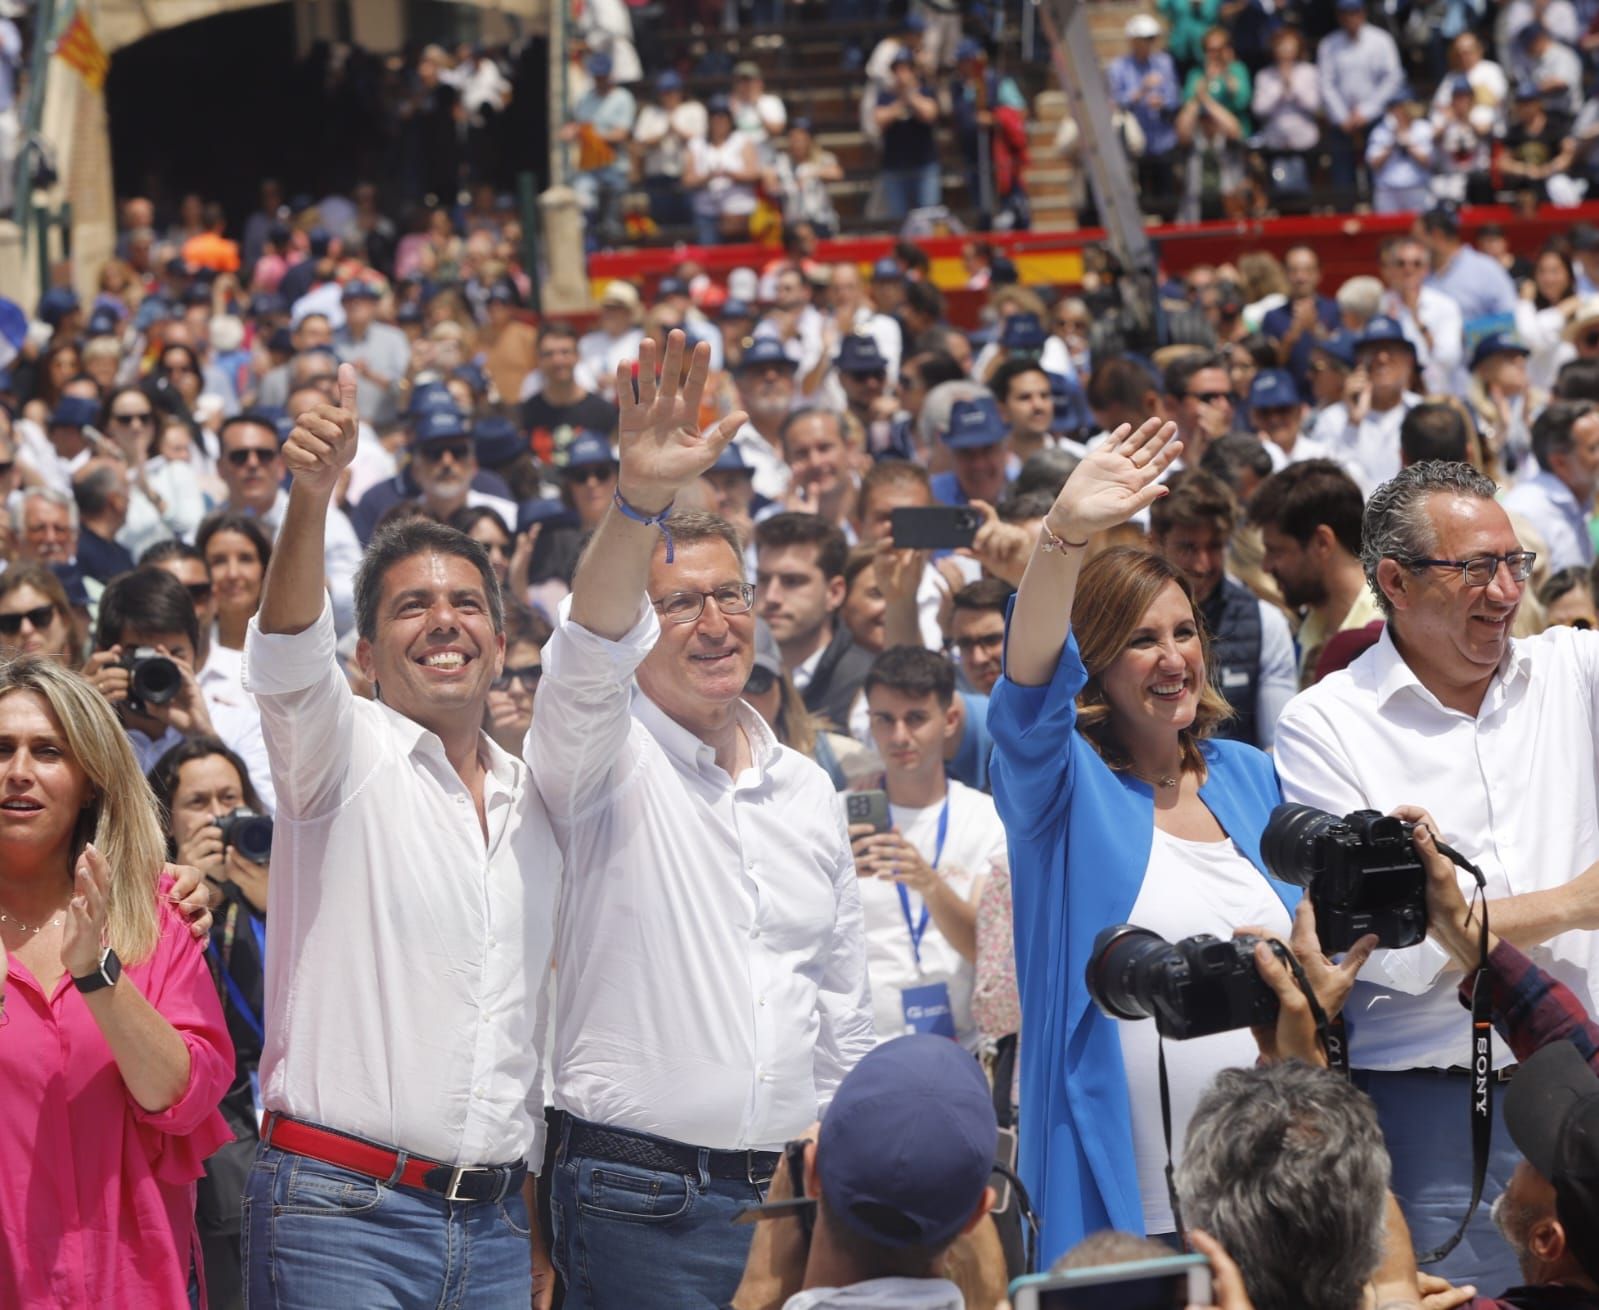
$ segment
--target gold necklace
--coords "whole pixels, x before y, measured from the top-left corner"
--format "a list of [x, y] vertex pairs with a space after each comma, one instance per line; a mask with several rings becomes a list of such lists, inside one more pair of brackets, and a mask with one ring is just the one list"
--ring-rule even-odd
[[0, 910], [0, 923], [9, 923], [14, 925], [22, 931], [36, 935], [45, 927], [58, 927], [64, 922], [64, 912], [54, 920], [37, 927], [31, 927], [14, 917]]
[[1134, 776], [1148, 785], [1162, 789], [1176, 787], [1180, 780], [1180, 774], [1176, 775], [1169, 774], [1161, 775], [1153, 779], [1147, 778], [1136, 770], [1130, 770]]

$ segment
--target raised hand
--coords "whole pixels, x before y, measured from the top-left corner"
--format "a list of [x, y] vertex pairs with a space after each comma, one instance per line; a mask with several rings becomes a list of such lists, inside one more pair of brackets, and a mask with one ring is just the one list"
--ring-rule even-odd
[[616, 368], [617, 399], [620, 410], [618, 433], [620, 452], [618, 491], [633, 509], [652, 514], [663, 510], [681, 488], [694, 481], [711, 466], [748, 417], [737, 410], [702, 432], [696, 427], [712, 358], [708, 343], [698, 343], [692, 352], [685, 382], [683, 367], [687, 335], [675, 328], [669, 335], [657, 377], [658, 345], [647, 337], [639, 347], [636, 400], [631, 365], [625, 361]]
[[1045, 519], [1045, 530], [1066, 541], [1077, 542], [1127, 521], [1166, 493], [1159, 477], [1182, 451], [1182, 442], [1175, 440], [1176, 424], [1151, 417], [1135, 430], [1124, 424], [1085, 457], [1070, 476]]
[[353, 365], [344, 362], [338, 369], [339, 405], [321, 404], [301, 414], [282, 449], [282, 456], [296, 483], [331, 496], [344, 469], [354, 460], [358, 439], [357, 372]]
[[61, 964], [70, 977], [83, 977], [98, 971], [109, 912], [110, 872], [104, 856], [89, 842], [79, 858], [76, 869], [73, 895], [69, 903], [61, 948]]

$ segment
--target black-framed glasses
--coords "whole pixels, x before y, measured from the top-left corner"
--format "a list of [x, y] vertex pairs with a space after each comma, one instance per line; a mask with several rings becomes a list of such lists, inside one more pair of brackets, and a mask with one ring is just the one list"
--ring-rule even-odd
[[459, 442], [442, 442], [425, 444], [417, 448], [418, 457], [429, 463], [439, 462], [447, 455], [458, 463], [465, 463], [473, 454], [473, 445], [469, 440]]
[[236, 468], [243, 468], [253, 461], [264, 466], [270, 464], [278, 458], [278, 451], [271, 449], [250, 447], [230, 450], [226, 454], [227, 461]]
[[199, 605], [210, 602], [213, 594], [213, 585], [209, 582], [184, 584], [193, 604]]
[[706, 598], [713, 598], [722, 614], [731, 615], [748, 612], [752, 607], [755, 587], [748, 583], [722, 585], [712, 591], [674, 591], [651, 603], [671, 623], [690, 623], [696, 621], [703, 611]]
[[954, 643], [958, 653], [965, 659], [978, 652], [991, 652], [1000, 648], [1003, 644], [1005, 637], [1004, 631], [959, 637]]
[[131, 425], [145, 425], [154, 423], [154, 416], [153, 411], [136, 411], [134, 412], [112, 412], [110, 417], [114, 421]]
[[1206, 404], [1217, 404], [1225, 401], [1231, 403], [1234, 397], [1232, 392], [1223, 390], [1201, 392], [1186, 392], [1187, 397], [1194, 399]]
[[1408, 561], [1408, 566], [1417, 571], [1425, 567], [1445, 568], [1458, 570], [1465, 585], [1477, 588], [1486, 586], [1493, 581], [1501, 564], [1507, 567], [1514, 581], [1523, 582], [1531, 575], [1538, 553], [1522, 550], [1500, 555], [1484, 555], [1465, 560], [1427, 559], [1415, 559]]
[[37, 631], [42, 631], [52, 622], [55, 615], [55, 606], [51, 604], [18, 613], [0, 614], [0, 634], [14, 636], [20, 633], [24, 619]]
[[519, 667], [505, 667], [501, 675], [492, 682], [493, 689], [500, 691], [508, 691], [513, 682], [519, 682], [526, 689], [530, 691], [535, 689], [542, 675], [542, 665], [537, 664]]

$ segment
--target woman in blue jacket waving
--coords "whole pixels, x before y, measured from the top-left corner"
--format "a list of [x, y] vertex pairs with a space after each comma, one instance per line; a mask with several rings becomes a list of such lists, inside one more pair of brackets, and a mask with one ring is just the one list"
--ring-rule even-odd
[[[1126, 521], [1164, 494], [1159, 477], [1182, 450], [1171, 425], [1150, 420], [1134, 431], [1124, 426], [1084, 459], [1058, 495], [1015, 599], [1007, 630], [1006, 668], [990, 699], [994, 796], [1009, 834], [1017, 969], [1023, 1020], [1020, 1103], [1023, 1174], [1043, 1219], [1042, 1255], [1051, 1261], [1086, 1234], [1106, 1227], [1161, 1236], [1176, 1229], [1166, 1191], [1154, 1024], [1111, 1020], [1091, 1005], [1083, 975], [1096, 933], [1108, 925], [1129, 921], [1174, 941], [1201, 931], [1225, 937], [1247, 924], [1287, 937], [1299, 891], [1265, 874], [1258, 839], [1281, 793], [1270, 757], [1242, 743], [1208, 739], [1230, 710], [1208, 677], [1207, 641], [1188, 582], [1169, 562], [1146, 551], [1118, 547], [1086, 559], [1089, 538]], [[1257, 1048], [1247, 1030], [1167, 1044], [1173, 1141], [1178, 1152], [1194, 1105], [1219, 1068], [1254, 1063]]]

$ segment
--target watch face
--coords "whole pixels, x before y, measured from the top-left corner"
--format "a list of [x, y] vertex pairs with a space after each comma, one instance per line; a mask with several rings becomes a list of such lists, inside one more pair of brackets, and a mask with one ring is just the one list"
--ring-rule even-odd
[[99, 972], [106, 986], [114, 985], [120, 976], [121, 968], [120, 960], [110, 946], [102, 950]]

